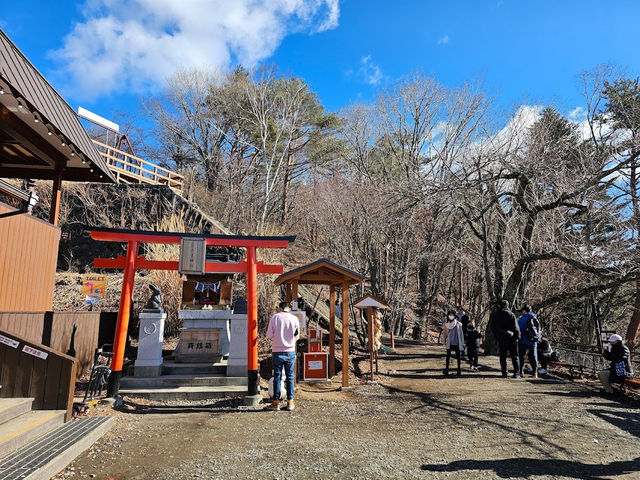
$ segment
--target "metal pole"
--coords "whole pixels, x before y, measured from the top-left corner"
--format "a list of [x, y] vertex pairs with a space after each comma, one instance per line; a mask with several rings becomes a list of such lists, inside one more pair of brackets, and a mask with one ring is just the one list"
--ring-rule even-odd
[[137, 257], [139, 241], [129, 241], [128, 245], [121, 292], [120, 301], [113, 348], [114, 348], [114, 355], [111, 362], [111, 374], [109, 378], [108, 396], [115, 398], [119, 395], [119, 387], [122, 370], [127, 337], [132, 295], [135, 276], [135, 262]]
[[247, 247], [247, 299], [248, 327], [247, 331], [248, 375], [248, 396], [254, 396], [259, 394], [258, 365], [258, 327], [257, 323], [258, 313], [257, 269], [256, 256], [256, 247]]

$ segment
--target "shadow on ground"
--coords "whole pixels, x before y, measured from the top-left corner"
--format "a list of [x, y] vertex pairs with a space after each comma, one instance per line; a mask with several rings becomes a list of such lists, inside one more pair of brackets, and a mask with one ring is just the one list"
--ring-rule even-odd
[[492, 471], [501, 478], [509, 479], [514, 477], [521, 478], [531, 478], [537, 476], [546, 475], [554, 478], [560, 475], [570, 478], [589, 480], [598, 480], [609, 479], [614, 476], [636, 472], [640, 469], [640, 457], [633, 460], [612, 462], [608, 464], [588, 464], [567, 460], [524, 458], [518, 458], [499, 460], [466, 460], [456, 461], [446, 464], [425, 464], [420, 468], [424, 471], [443, 472], [453, 472], [465, 470], [476, 471]]

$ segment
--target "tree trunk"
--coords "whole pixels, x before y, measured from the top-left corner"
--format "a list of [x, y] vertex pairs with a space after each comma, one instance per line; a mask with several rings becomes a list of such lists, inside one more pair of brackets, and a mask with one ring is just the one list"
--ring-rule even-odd
[[638, 336], [640, 329], [640, 278], [636, 282], [636, 286], [635, 301], [631, 320], [628, 326], [626, 334], [626, 342], [629, 348], [633, 350], [637, 346]]

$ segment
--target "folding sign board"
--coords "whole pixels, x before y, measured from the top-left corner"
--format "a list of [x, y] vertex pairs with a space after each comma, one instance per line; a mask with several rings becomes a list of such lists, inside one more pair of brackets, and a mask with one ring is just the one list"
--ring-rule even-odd
[[188, 238], [182, 237], [180, 244], [180, 253], [178, 270], [180, 274], [184, 274], [201, 275], [205, 274], [206, 252], [206, 238]]

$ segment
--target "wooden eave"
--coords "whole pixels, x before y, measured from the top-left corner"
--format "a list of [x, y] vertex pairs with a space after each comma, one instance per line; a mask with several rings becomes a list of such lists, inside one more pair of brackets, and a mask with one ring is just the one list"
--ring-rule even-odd
[[54, 179], [56, 170], [62, 170], [62, 180], [101, 182], [115, 182], [113, 175], [86, 133], [75, 112], [11, 41], [0, 28], [0, 177], [13, 178]]
[[341, 285], [346, 284], [350, 286], [361, 283], [365, 278], [365, 276], [347, 268], [337, 264], [327, 259], [320, 259], [292, 270], [281, 275], [274, 281], [276, 285], [295, 282], [299, 284], [334, 285]]

